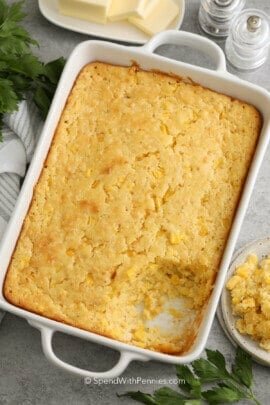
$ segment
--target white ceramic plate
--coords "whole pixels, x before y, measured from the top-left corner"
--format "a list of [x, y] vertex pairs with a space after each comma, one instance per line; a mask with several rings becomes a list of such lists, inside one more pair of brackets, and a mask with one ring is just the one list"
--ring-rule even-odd
[[[123, 21], [121, 22], [111, 22], [105, 25], [61, 15], [58, 11], [57, 4], [59, 0], [39, 0], [39, 7], [40, 11], [45, 18], [54, 24], [66, 29], [89, 35], [91, 35], [105, 39], [126, 42], [136, 44], [145, 44], [151, 37], [144, 33], [128, 22]], [[178, 16], [171, 24], [168, 28], [178, 30], [182, 24], [185, 11], [185, 0], [174, 0], [179, 6], [180, 11]]]
[[[247, 335], [243, 335], [239, 333], [235, 326], [235, 324], [237, 317], [232, 314], [231, 299], [230, 292], [224, 287], [221, 298], [221, 309], [218, 313], [220, 323], [228, 337], [250, 354], [256, 361], [263, 365], [270, 366], [270, 353], [260, 347], [258, 343], [253, 340]], [[270, 237], [263, 239], [254, 241], [241, 248], [235, 255], [228, 271], [227, 276], [227, 280], [231, 277], [237, 267], [244, 262], [249, 254], [253, 253], [257, 254], [259, 260], [270, 254]]]

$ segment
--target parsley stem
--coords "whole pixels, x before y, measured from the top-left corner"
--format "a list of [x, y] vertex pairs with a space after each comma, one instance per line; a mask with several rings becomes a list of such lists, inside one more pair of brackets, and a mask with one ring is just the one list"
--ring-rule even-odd
[[254, 394], [251, 388], [248, 388], [244, 387], [240, 384], [234, 379], [230, 377], [225, 378], [223, 379], [226, 380], [230, 381], [231, 384], [235, 386], [235, 388], [241, 391], [246, 397], [248, 399], [252, 401], [257, 405], [261, 405], [261, 404], [257, 399]]
[[250, 388], [249, 393], [250, 391], [250, 399], [257, 405], [261, 405], [260, 401], [258, 400], [257, 399], [254, 394], [252, 390]]

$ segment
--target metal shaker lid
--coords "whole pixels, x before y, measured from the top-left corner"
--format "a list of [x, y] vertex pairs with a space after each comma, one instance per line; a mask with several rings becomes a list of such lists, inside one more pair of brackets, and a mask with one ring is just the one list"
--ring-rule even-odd
[[270, 21], [268, 15], [261, 10], [251, 9], [247, 9], [242, 11], [239, 15], [235, 17], [231, 24], [228, 38], [226, 44], [226, 53], [229, 60], [236, 67], [243, 69], [253, 69], [262, 65], [265, 61], [267, 57], [270, 43]]
[[231, 28], [232, 35], [234, 40], [241, 45], [254, 48], [260, 48], [269, 45], [270, 41], [270, 34], [269, 19], [268, 15], [260, 10], [250, 9], [243, 10], [233, 21]]
[[246, 0], [201, 0], [201, 3], [199, 11], [199, 22], [202, 29], [207, 33], [214, 36], [221, 37], [227, 36], [229, 31], [229, 27], [234, 16], [238, 14], [243, 8]]

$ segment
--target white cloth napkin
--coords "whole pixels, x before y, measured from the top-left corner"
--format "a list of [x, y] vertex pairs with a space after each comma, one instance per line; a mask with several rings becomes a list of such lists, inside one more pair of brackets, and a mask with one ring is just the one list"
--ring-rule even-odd
[[[7, 224], [15, 205], [20, 189], [21, 181], [25, 174], [27, 165], [31, 160], [35, 148], [36, 142], [42, 129], [43, 123], [40, 118], [37, 108], [33, 102], [24, 100], [20, 105], [18, 110], [12, 114], [4, 116], [4, 126], [2, 130], [3, 136], [3, 141], [0, 145], [0, 243]], [[0, 322], [3, 315], [0, 310]]]

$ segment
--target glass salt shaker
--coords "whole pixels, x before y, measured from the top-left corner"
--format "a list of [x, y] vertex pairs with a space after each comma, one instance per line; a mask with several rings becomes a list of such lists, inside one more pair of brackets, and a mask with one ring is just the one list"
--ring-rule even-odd
[[259, 10], [253, 9], [246, 9], [241, 12], [232, 22], [228, 38], [227, 37], [225, 48], [226, 55], [230, 63], [237, 68], [241, 70], [249, 70], [258, 68], [265, 62], [268, 56], [270, 41], [270, 33], [269, 18], [267, 14]]
[[202, 29], [208, 34], [217, 37], [225, 37], [228, 35], [231, 22], [234, 16], [240, 12], [243, 8], [245, 4], [245, 0], [201, 0], [201, 3], [199, 11], [199, 22]]

